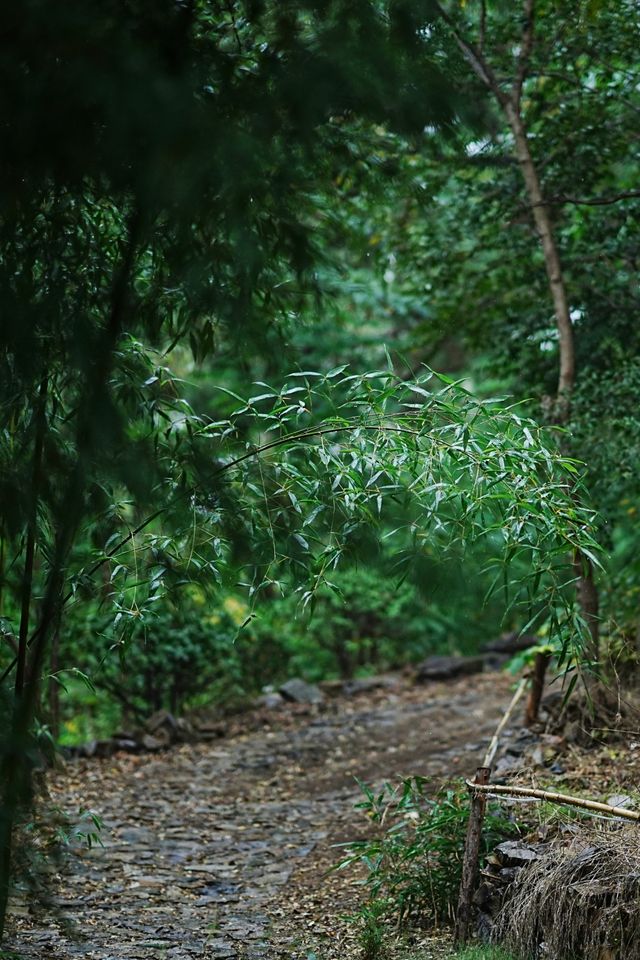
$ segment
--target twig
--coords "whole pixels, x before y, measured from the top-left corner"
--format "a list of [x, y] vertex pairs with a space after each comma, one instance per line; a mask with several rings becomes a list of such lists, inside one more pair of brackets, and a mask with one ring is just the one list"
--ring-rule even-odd
[[521, 679], [509, 705], [496, 729], [488, 748], [482, 766], [491, 768], [499, 743], [499, 738], [510, 718], [515, 708], [522, 696], [527, 686], [527, 677]]
[[626, 199], [635, 199], [640, 198], [640, 190], [631, 190], [612, 195], [589, 198], [583, 198], [560, 195], [552, 197], [545, 202], [549, 205], [559, 205], [563, 204], [586, 205], [593, 206], [614, 204]]

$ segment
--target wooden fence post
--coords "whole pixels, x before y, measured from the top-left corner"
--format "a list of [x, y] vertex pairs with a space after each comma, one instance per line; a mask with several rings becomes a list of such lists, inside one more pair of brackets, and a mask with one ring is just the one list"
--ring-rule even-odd
[[[472, 784], [470, 788], [470, 811], [463, 860], [462, 874], [455, 930], [455, 944], [464, 945], [468, 940], [472, 898], [477, 871], [482, 831], [482, 825], [484, 817], [486, 804], [486, 796], [481, 792], [475, 791]], [[490, 777], [491, 767], [483, 766], [477, 769], [474, 784], [487, 785]]]

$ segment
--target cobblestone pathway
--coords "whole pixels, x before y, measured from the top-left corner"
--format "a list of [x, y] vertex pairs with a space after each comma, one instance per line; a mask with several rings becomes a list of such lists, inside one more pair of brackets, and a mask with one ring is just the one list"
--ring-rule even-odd
[[217, 741], [184, 746], [159, 754], [76, 761], [50, 780], [53, 801], [73, 817], [81, 807], [94, 809], [104, 821], [104, 848], [76, 849], [60, 876], [52, 879], [57, 914], [46, 921], [32, 914], [27, 899], [13, 899], [9, 947], [28, 960], [68, 960], [79, 957], [101, 960], [149, 960], [306, 958], [312, 948], [319, 959], [353, 956], [350, 932], [340, 917], [355, 904], [355, 887], [344, 874], [324, 875], [338, 855], [332, 844], [353, 838], [362, 828], [360, 815], [352, 810], [358, 794], [353, 776], [372, 783], [416, 773], [440, 779], [472, 772], [508, 700], [508, 677], [484, 675], [452, 683], [419, 688], [404, 686], [331, 702], [320, 711], [305, 716], [274, 713], [266, 727]]

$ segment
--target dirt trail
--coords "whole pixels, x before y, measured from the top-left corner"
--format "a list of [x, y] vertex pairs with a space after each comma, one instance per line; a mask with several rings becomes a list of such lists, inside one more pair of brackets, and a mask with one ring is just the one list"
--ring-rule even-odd
[[353, 955], [350, 928], [340, 918], [358, 902], [352, 882], [344, 873], [325, 879], [324, 872], [338, 856], [333, 844], [351, 839], [363, 830], [362, 818], [352, 807], [358, 796], [354, 776], [372, 784], [414, 774], [443, 778], [472, 772], [509, 698], [507, 677], [489, 674], [421, 688], [404, 686], [332, 702], [315, 714], [272, 713], [268, 726], [217, 741], [179, 747], [162, 754], [78, 761], [50, 780], [51, 797], [73, 818], [81, 807], [94, 809], [104, 821], [104, 848], [77, 849], [54, 884], [58, 917], [46, 922], [31, 915], [26, 901], [14, 900], [9, 947], [30, 960], [66, 960], [77, 957], [107, 960], [186, 960], [190, 958], [303, 958], [313, 949], [319, 960]]

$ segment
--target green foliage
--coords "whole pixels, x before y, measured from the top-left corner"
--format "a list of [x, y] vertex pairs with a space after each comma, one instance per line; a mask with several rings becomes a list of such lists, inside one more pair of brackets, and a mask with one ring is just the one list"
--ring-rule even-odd
[[[430, 376], [406, 384], [389, 370], [358, 376], [337, 370], [325, 376], [310, 373], [295, 375], [278, 391], [262, 383], [262, 390], [226, 420], [210, 423], [194, 416], [190, 443], [168, 430], [167, 464], [178, 463], [174, 441], [180, 452], [180, 481], [174, 481], [174, 501], [164, 509], [163, 523], [178, 523], [171, 538], [157, 533], [156, 516], [138, 523], [135, 539], [127, 535], [88, 565], [110, 571], [108, 596], [115, 607], [114, 625], [123, 631], [145, 617], [162, 596], [192, 578], [222, 584], [241, 575], [252, 607], [294, 582], [303, 607], [313, 605], [320, 587], [331, 586], [335, 567], [358, 556], [363, 544], [392, 533], [399, 548], [399, 569], [409, 569], [418, 557], [441, 555], [493, 537], [494, 589], [511, 580], [510, 565], [520, 557], [517, 583], [507, 603], [523, 605], [529, 616], [541, 588], [546, 590], [546, 607], [535, 609], [533, 619], [548, 618], [551, 630], [565, 645], [579, 643], [581, 629], [565, 586], [566, 552], [580, 545], [595, 556], [596, 547], [587, 530], [591, 515], [574, 504], [561, 477], [575, 477], [577, 465], [553, 451], [553, 441], [532, 422]], [[75, 577], [81, 591], [87, 568]]]
[[498, 946], [482, 944], [470, 946], [458, 951], [453, 955], [456, 960], [516, 960], [513, 956]]
[[[12, 817], [27, 798], [39, 680], [52, 673], [76, 695], [91, 669], [141, 711], [156, 703], [188, 703], [201, 689], [257, 686], [258, 648], [306, 671], [365, 668], [419, 652], [419, 635], [443, 644], [458, 628], [431, 600], [428, 628], [423, 623], [412, 574], [471, 550], [487, 556], [488, 607], [547, 629], [564, 655], [580, 656], [582, 626], [573, 605], [568, 558], [577, 550], [598, 560], [592, 516], [567, 493], [583, 468], [559, 454], [555, 440], [515, 409], [481, 402], [459, 387], [418, 376], [423, 360], [458, 367], [473, 349], [476, 393], [487, 396], [490, 381], [508, 382], [521, 398], [551, 390], [558, 354], [539, 260], [507, 129], [480, 90], [435, 4], [295, 1], [137, 0], [117, 9], [99, 0], [71, 0], [54, 13], [46, 0], [28, 0], [9, 9], [0, 40], [4, 150], [0, 164], [0, 306], [3, 318], [0, 391], [0, 686], [12, 682], [16, 647], [20, 649], [18, 681], [6, 713], [14, 727], [1, 743], [0, 929], [3, 917]], [[598, 4], [537, 3], [536, 41], [523, 87], [523, 110], [535, 161], [542, 165], [567, 278], [583, 378], [569, 429], [607, 527], [602, 539], [615, 553], [609, 616], [624, 610], [619, 636], [632, 634], [637, 572], [626, 560], [638, 477], [633, 469], [636, 332], [635, 153], [637, 18], [629, 0], [605, 12]], [[494, 4], [486, 12], [483, 42], [498, 73], [510, 77], [522, 27], [520, 9]], [[360, 562], [377, 536], [394, 543], [398, 562], [386, 613], [368, 574], [335, 573]], [[319, 619], [281, 639], [272, 627], [292, 610], [276, 598], [293, 589], [303, 609], [318, 608]], [[246, 632], [225, 618], [223, 598], [241, 596], [252, 622]], [[207, 624], [184, 598], [195, 581], [220, 622]], [[459, 4], [452, 10], [458, 28], [477, 35], [477, 4]], [[592, 206], [569, 198], [577, 181], [587, 198], [621, 194], [615, 203]], [[615, 391], [616, 369], [627, 352], [623, 385]], [[86, 611], [99, 631], [98, 641], [82, 621]], [[122, 672], [117, 652], [127, 652], [129, 667]], [[102, 695], [84, 685], [84, 702]]]
[[295, 595], [264, 603], [256, 608], [256, 617], [242, 633], [240, 643], [247, 637], [254, 638], [254, 656], [261, 661], [270, 661], [277, 671], [270, 677], [267, 670], [263, 675], [270, 681], [280, 679], [285, 672], [291, 675], [301, 674], [315, 681], [337, 676], [347, 679], [354, 676], [399, 666], [417, 659], [441, 643], [442, 639], [427, 604], [413, 583], [406, 582], [398, 584], [391, 571], [382, 567], [363, 566], [336, 570], [332, 577], [332, 587], [321, 587], [315, 595], [313, 613], [301, 611]]
[[[457, 47], [449, 25], [441, 21], [428, 27], [452, 86], [487, 110], [482, 131], [463, 120], [446, 133], [429, 129], [421, 141], [403, 136], [392, 128], [352, 122], [352, 164], [341, 167], [337, 185], [340, 200], [331, 217], [332, 247], [342, 251], [342, 263], [322, 274], [330, 313], [325, 314], [322, 347], [330, 342], [339, 358], [349, 355], [375, 364], [383, 346], [392, 351], [397, 370], [412, 373], [420, 362], [467, 374], [473, 389], [486, 396], [497, 389], [527, 400], [537, 418], [549, 418], [558, 375], [558, 342], [541, 252], [508, 123]], [[638, 217], [638, 157], [627, 131], [634, 128], [637, 111], [638, 20], [628, 0], [607, 8], [587, 1], [579, 3], [535, 3], [531, 60], [523, 75], [521, 114], [544, 195], [548, 199], [572, 315], [578, 374], [564, 446], [584, 462], [590, 495], [601, 516], [600, 540], [604, 546], [626, 537], [627, 512], [638, 499], [636, 384], [640, 344], [635, 317], [638, 311], [636, 222]], [[518, 5], [443, 4], [456, 29], [483, 52], [506, 90], [516, 75], [524, 22]], [[633, 566], [622, 579], [614, 561], [611, 580], [601, 575], [603, 631], [616, 642], [637, 632], [638, 618], [624, 598], [637, 579]], [[315, 363], [319, 347], [304, 333], [300, 336], [306, 362]]]
[[[407, 383], [388, 369], [360, 376], [338, 369], [326, 375], [310, 372], [292, 375], [279, 390], [266, 385], [226, 419], [211, 422], [170, 398], [167, 402], [181, 413], [155, 441], [165, 471], [165, 505], [145, 519], [123, 501], [105, 513], [102, 527], [91, 528], [106, 547], [77, 553], [83, 566], [69, 582], [76, 616], [60, 648], [65, 659], [55, 672], [64, 683], [67, 671], [96, 672], [95, 681], [140, 713], [162, 704], [176, 709], [200, 692], [251, 691], [293, 669], [315, 678], [336, 670], [347, 677], [357, 669], [399, 664], [449, 642], [453, 618], [435, 606], [426, 616], [424, 599], [443, 571], [454, 569], [464, 551], [473, 550], [487, 568], [487, 602], [520, 611], [520, 617], [546, 625], [563, 655], [578, 655], [582, 627], [566, 585], [565, 558], [577, 545], [597, 556], [588, 529], [591, 516], [568, 497], [566, 478], [576, 477], [577, 464], [555, 452], [553, 438], [512, 410], [505, 410], [431, 374]], [[220, 604], [239, 579], [245, 592], [241, 620], [231, 621]], [[102, 600], [87, 629], [80, 601], [92, 599], [91, 578], [100, 570]], [[349, 564], [375, 556], [379, 538], [387, 545], [378, 568], [349, 573]], [[479, 608], [484, 590], [479, 575], [467, 601]], [[303, 611], [317, 607], [317, 617], [295, 623], [295, 604]], [[200, 583], [202, 605], [198, 607], [186, 584]], [[131, 659], [123, 671], [116, 654], [128, 652]], [[89, 632], [98, 627], [102, 639], [89, 644]], [[465, 639], [455, 638], [454, 647], [464, 649]], [[417, 583], [428, 584], [420, 597]], [[289, 591], [294, 599], [277, 600]]]
[[[428, 781], [421, 777], [411, 777], [396, 787], [385, 784], [378, 793], [361, 784], [365, 800], [357, 805], [377, 828], [375, 837], [349, 844], [348, 855], [338, 865], [339, 870], [359, 863], [367, 869], [366, 883], [370, 899], [376, 906], [377, 914], [395, 918], [399, 924], [446, 923], [453, 918], [460, 885], [463, 852], [469, 812], [468, 792], [464, 784], [442, 788], [432, 797], [427, 792]], [[502, 839], [517, 833], [517, 825], [503, 815], [496, 804], [489, 812], [484, 825], [482, 850], [486, 853]], [[365, 906], [363, 916], [366, 921], [369, 907]]]
[[358, 938], [363, 960], [383, 960], [386, 954], [385, 943], [385, 929], [383, 923], [386, 911], [386, 904], [375, 900], [362, 906], [359, 914], [360, 926]]
[[223, 689], [228, 700], [243, 690], [241, 666], [233, 648], [239, 626], [224, 609], [217, 613], [200, 603], [188, 602], [173, 603], [167, 599], [157, 611], [133, 621], [126, 633], [119, 630], [110, 617], [101, 627], [99, 617], [88, 617], [79, 628], [83, 632], [75, 638], [79, 651], [90, 651], [87, 669], [97, 687], [111, 693], [138, 719], [144, 718], [163, 707], [177, 714], [205, 690], [213, 702], [219, 699]]

